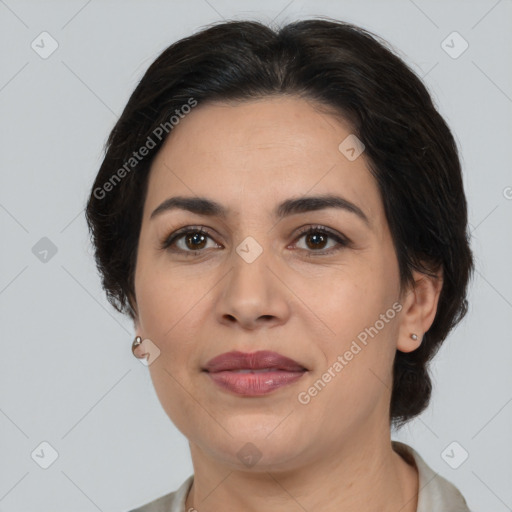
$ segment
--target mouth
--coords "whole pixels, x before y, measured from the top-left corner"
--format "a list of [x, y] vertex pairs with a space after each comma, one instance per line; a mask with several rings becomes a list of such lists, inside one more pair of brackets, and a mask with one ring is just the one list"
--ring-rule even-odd
[[270, 351], [259, 351], [251, 353], [247, 353], [236, 351], [232, 351], [219, 355], [209, 361], [202, 370], [212, 373], [227, 371], [234, 371], [238, 372], [251, 371], [288, 371], [292, 372], [303, 371], [307, 371], [307, 368], [295, 361], [278, 353]]
[[291, 384], [301, 378], [309, 370], [299, 363], [276, 352], [266, 351], [260, 351], [252, 353], [245, 353], [234, 351], [222, 354], [210, 360], [203, 369], [213, 382], [225, 390], [237, 395], [248, 396], [259, 396], [264, 395], [284, 386]]

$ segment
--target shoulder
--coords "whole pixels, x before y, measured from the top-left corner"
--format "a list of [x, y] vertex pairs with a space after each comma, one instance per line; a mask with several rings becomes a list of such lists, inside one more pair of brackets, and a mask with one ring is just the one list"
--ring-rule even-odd
[[417, 512], [429, 512], [433, 510], [443, 510], [443, 512], [470, 512], [466, 500], [458, 489], [450, 482], [429, 467], [420, 455], [411, 447], [404, 443], [396, 441], [392, 441], [393, 449], [409, 463], [414, 462], [418, 470], [419, 480], [418, 505]]
[[187, 495], [193, 481], [193, 474], [185, 480], [179, 488], [175, 491], [160, 497], [155, 500], [130, 511], [128, 512], [185, 512], [185, 503]]

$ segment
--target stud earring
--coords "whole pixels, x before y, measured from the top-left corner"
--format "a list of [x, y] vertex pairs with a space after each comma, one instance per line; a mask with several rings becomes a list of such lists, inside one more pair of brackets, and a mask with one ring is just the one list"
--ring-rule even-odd
[[142, 342], [142, 338], [139, 336], [137, 336], [134, 340], [132, 344], [132, 351], [133, 355], [139, 359], [140, 359], [135, 353], [135, 351], [137, 348]]
[[418, 338], [418, 337], [415, 333], [411, 333], [410, 337], [414, 340], [417, 340]]

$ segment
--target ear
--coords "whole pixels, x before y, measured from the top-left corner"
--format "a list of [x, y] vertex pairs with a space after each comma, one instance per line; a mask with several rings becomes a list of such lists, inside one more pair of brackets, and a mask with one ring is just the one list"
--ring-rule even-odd
[[[405, 296], [402, 301], [403, 308], [402, 311], [397, 343], [397, 350], [404, 352], [410, 352], [415, 350], [421, 345], [424, 334], [431, 326], [435, 318], [439, 299], [443, 283], [442, 269], [435, 273], [437, 277], [432, 277], [417, 271], [413, 271], [414, 284], [412, 284], [404, 294]], [[416, 335], [417, 339], [411, 338], [412, 333]]]

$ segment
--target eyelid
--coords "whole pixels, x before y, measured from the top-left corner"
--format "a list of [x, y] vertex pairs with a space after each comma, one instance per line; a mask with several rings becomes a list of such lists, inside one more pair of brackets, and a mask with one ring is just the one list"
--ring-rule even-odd
[[346, 236], [339, 232], [325, 226], [323, 225], [316, 224], [312, 225], [308, 225], [298, 229], [299, 230], [295, 240], [310, 232], [322, 232], [336, 239], [340, 239], [344, 243], [348, 245], [352, 242]]
[[[163, 250], [169, 250], [170, 245], [174, 243], [179, 239], [185, 235], [190, 232], [203, 234], [208, 237], [214, 240], [214, 231], [209, 228], [205, 228], [204, 226], [194, 225], [188, 225], [171, 232], [169, 235], [164, 237], [163, 241], [161, 242], [160, 247]], [[192, 253], [195, 251], [181, 251], [181, 252], [185, 252]], [[180, 252], [178, 249], [176, 252]], [[214, 241], [219, 245], [218, 242]]]
[[335, 247], [324, 250], [311, 250], [299, 249], [305, 252], [308, 257], [323, 256], [323, 255], [328, 256], [333, 254], [347, 247], [352, 247], [352, 241], [344, 235], [332, 229], [325, 226], [316, 224], [317, 225], [308, 225], [300, 229], [294, 240], [293, 244], [295, 244], [305, 235], [312, 233], [322, 233], [335, 240], [339, 244]]

